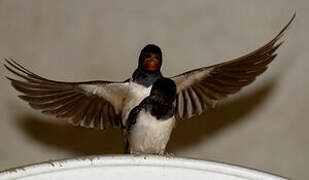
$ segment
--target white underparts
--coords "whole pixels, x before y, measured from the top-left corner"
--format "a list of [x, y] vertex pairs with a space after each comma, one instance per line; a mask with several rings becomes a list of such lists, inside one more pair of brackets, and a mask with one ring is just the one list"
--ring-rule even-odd
[[129, 136], [130, 153], [133, 154], [145, 153], [150, 154], [164, 154], [166, 146], [169, 140], [170, 136], [175, 124], [175, 120], [174, 116], [168, 119], [164, 120], [157, 120], [155, 117], [151, 116], [150, 112], [147, 112], [143, 109], [139, 114], [136, 120], [136, 123], [131, 130]]

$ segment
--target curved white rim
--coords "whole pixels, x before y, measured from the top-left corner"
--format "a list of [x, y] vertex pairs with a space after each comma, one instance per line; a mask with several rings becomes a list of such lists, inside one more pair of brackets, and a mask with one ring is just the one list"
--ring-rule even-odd
[[251, 179], [287, 180], [288, 179], [274, 175], [256, 170], [217, 162], [193, 159], [185, 158], [163, 156], [143, 155], [138, 156], [130, 155], [114, 155], [112, 156], [90, 156], [86, 157], [69, 159], [52, 161], [35, 164], [12, 169], [7, 170], [0, 172], [0, 179], [6, 179], [19, 178], [58, 171], [62, 171], [83, 168], [114, 166], [152, 166], [178, 168], [192, 169], [196, 170], [212, 172], [223, 174], [231, 176], [239, 177]]

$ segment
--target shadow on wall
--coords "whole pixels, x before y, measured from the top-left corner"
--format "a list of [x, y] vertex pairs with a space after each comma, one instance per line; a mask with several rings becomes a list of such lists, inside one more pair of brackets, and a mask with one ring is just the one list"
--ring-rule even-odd
[[116, 128], [108, 129], [105, 132], [97, 130], [78, 127], [75, 127], [69, 124], [62, 124], [49, 122], [46, 120], [42, 120], [34, 117], [30, 115], [18, 120], [18, 126], [25, 134], [27, 136], [37, 141], [37, 142], [45, 144], [54, 148], [62, 149], [66, 151], [70, 152], [76, 155], [86, 155], [109, 154], [119, 154], [124, 152], [125, 142], [120, 129]]
[[[68, 124], [66, 125], [53, 123], [46, 120], [41, 120], [31, 115], [18, 119], [16, 119], [17, 125], [25, 134], [27, 136], [41, 143], [73, 153], [75, 155], [117, 154], [123, 153], [125, 142], [120, 129], [109, 129], [103, 132], [103, 131], [74, 127]], [[267, 83], [263, 86], [247, 95], [236, 98], [232, 101], [219, 105], [215, 110], [210, 110], [206, 113], [198, 117], [193, 118], [189, 120], [183, 120], [176, 125], [178, 126], [174, 129], [168, 148], [168, 152], [175, 152], [179, 149], [184, 148], [197, 143], [202, 140], [206, 140], [210, 137], [224, 129], [224, 128], [242, 120], [244, 116], [250, 114], [254, 109], [263, 104], [263, 102], [268, 96], [274, 87], [275, 85], [275, 79]]]
[[231, 125], [235, 125], [236, 122], [243, 120], [245, 116], [250, 114], [255, 109], [262, 105], [274, 88], [276, 84], [276, 80], [272, 79], [259, 88], [246, 95], [235, 98], [232, 101], [219, 104], [216, 108], [208, 110], [209, 111], [199, 116], [193, 118], [189, 120], [181, 120], [175, 129], [171, 137], [170, 143], [168, 149], [169, 151], [174, 152], [178, 150], [200, 142], [202, 140], [204, 141], [222, 130], [227, 127]]

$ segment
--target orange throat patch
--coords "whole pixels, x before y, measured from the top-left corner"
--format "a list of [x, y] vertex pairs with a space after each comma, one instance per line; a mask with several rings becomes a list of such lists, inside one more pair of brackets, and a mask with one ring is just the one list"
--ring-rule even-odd
[[159, 69], [160, 67], [160, 61], [156, 58], [147, 58], [149, 59], [145, 59], [142, 64], [143, 68], [144, 69], [150, 71], [155, 71]]

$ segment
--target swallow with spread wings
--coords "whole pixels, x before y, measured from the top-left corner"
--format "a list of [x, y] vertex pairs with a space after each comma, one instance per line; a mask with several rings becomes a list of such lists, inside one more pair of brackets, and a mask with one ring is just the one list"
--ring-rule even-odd
[[[104, 80], [80, 82], [66, 82], [47, 79], [30, 71], [10, 58], [6, 58], [4, 66], [9, 71], [18, 77], [18, 79], [7, 77], [15, 89], [23, 94], [18, 96], [33, 108], [39, 110], [43, 113], [66, 119], [74, 125], [83, 127], [100, 129], [102, 130], [108, 127], [122, 127], [126, 136], [129, 141], [129, 152], [136, 153], [164, 154], [166, 146], [175, 123], [176, 119], [188, 119], [195, 115], [199, 115], [209, 108], [213, 108], [217, 102], [231, 94], [235, 93], [251, 83], [261, 74], [266, 71], [268, 64], [272, 62], [277, 55], [276, 51], [282, 43], [281, 38], [295, 18], [295, 13], [286, 26], [281, 30], [277, 36], [265, 45], [250, 53], [241, 57], [225, 62], [211, 66], [198, 68], [169, 78], [171, 81], [165, 86], [158, 85], [160, 93], [151, 93], [153, 85], [158, 79], [162, 79], [161, 68], [163, 59], [161, 50], [158, 46], [151, 44], [144, 47], [139, 55], [138, 66], [130, 79], [120, 82], [113, 82]], [[149, 99], [161, 99], [158, 96], [170, 91], [167, 86], [173, 86], [173, 82], [175, 85], [175, 94], [172, 93], [173, 105], [162, 106], [170, 109], [158, 108], [156, 113], [152, 112], [153, 108], [146, 107], [156, 107], [155, 101], [148, 101]], [[132, 117], [129, 124], [127, 122], [130, 113], [137, 115]], [[163, 115], [158, 117], [157, 113], [162, 114], [159, 110], [166, 112], [168, 116]], [[142, 103], [146, 99], [146, 103]], [[128, 129], [132, 129], [129, 133]]]

